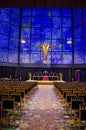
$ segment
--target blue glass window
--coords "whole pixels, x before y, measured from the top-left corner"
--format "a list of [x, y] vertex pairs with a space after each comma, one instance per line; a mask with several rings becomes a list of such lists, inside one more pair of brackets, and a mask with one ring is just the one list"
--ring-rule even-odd
[[19, 40], [15, 38], [11, 38], [9, 44], [9, 49], [11, 50], [18, 51], [18, 44]]
[[72, 36], [72, 28], [62, 28], [62, 37], [63, 39], [67, 38], [71, 38]]
[[71, 8], [62, 8], [62, 16], [71, 16]]
[[12, 8], [12, 12], [18, 15], [20, 14], [20, 9], [16, 7], [17, 8]]
[[18, 63], [18, 52], [16, 51], [10, 51], [9, 49], [9, 62], [12, 63]]
[[61, 27], [61, 17], [52, 17], [52, 27]]
[[4, 49], [8, 49], [8, 37], [3, 35], [0, 35], [0, 48]]
[[40, 27], [41, 25], [41, 17], [33, 17], [32, 20], [32, 27]]
[[42, 39], [51, 39], [51, 28], [42, 28]]
[[72, 52], [62, 52], [62, 64], [72, 64]]
[[52, 8], [52, 16], [61, 16], [61, 8]]
[[9, 27], [10, 25], [9, 24], [5, 22], [1, 22], [0, 25], [0, 33], [7, 35], [9, 34]]
[[83, 24], [82, 14], [79, 15], [74, 17], [74, 26], [79, 26]]
[[61, 38], [61, 28], [52, 28], [52, 39], [56, 39]]
[[8, 22], [10, 22], [10, 11], [3, 9], [1, 9], [0, 12], [0, 20]]
[[84, 49], [86, 49], [86, 37], [84, 37]]
[[26, 8], [22, 8], [22, 16], [30, 16], [31, 14], [31, 8], [25, 7]]
[[0, 48], [0, 62], [8, 62], [8, 49], [6, 49]]
[[70, 43], [68, 40], [70, 39], [63, 39], [62, 42], [62, 50], [67, 51], [72, 51], [72, 39]]
[[35, 63], [38, 64], [40, 63], [40, 52], [32, 52], [31, 55], [31, 63]]
[[60, 39], [56, 39], [58, 40], [52, 40], [52, 45], [53, 47], [52, 51], [61, 51], [62, 49], [62, 44]]
[[37, 16], [35, 17], [40, 16], [41, 16], [41, 8], [32, 8], [32, 16]]
[[51, 9], [49, 8], [42, 8], [42, 16], [46, 16], [51, 17]]
[[26, 40], [25, 43], [20, 42], [22, 43], [20, 43], [21, 47], [20, 45], [20, 50], [26, 52], [24, 51], [28, 52], [31, 51], [30, 42], [30, 40], [28, 38], [27, 40], [25, 39]]
[[74, 37], [76, 38], [84, 36], [83, 35], [83, 30], [82, 26], [80, 27], [75, 28], [74, 33]]
[[42, 27], [51, 27], [51, 17], [42, 17]]
[[26, 51], [21, 51], [20, 54], [20, 63], [30, 63], [30, 53]]
[[77, 51], [82, 50], [83, 52], [84, 43], [83, 42], [83, 38], [77, 38], [79, 39], [74, 39], [74, 51]]
[[54, 52], [53, 50], [52, 55], [52, 64], [61, 64], [61, 52]]
[[85, 64], [86, 62], [86, 49], [84, 54], [85, 56]]
[[86, 10], [84, 13], [84, 23], [86, 23]]
[[86, 36], [86, 24], [84, 24], [84, 36]]
[[15, 25], [18, 25], [19, 27], [20, 21], [20, 16], [15, 14], [11, 14], [11, 23]]
[[78, 52], [74, 52], [74, 64], [83, 64], [84, 62], [84, 52], [80, 51]]
[[40, 48], [37, 46], [40, 45], [41, 42], [35, 39], [32, 39], [31, 42], [31, 49], [32, 53], [34, 51], [40, 51]]
[[76, 15], [74, 16], [79, 15], [82, 13], [82, 8], [74, 8], [73, 11], [73, 15]]
[[51, 45], [51, 39], [47, 40], [49, 39], [42, 39], [40, 42], [40, 44], [47, 43], [50, 45]]
[[17, 37], [18, 39], [19, 35], [19, 28], [20, 27], [11, 25], [10, 30], [10, 36], [13, 37]]
[[39, 39], [41, 35], [40, 36], [41, 29], [39, 28], [35, 29], [37, 28], [32, 28], [31, 33], [31, 38], [35, 38]]
[[23, 15], [22, 20], [22, 27], [26, 28], [31, 27], [31, 17], [24, 17]]
[[32, 29], [28, 28], [22, 28], [21, 33], [21, 39], [24, 38], [26, 39], [30, 38], [30, 30]]
[[70, 27], [71, 25], [71, 21], [70, 17], [62, 17], [62, 27]]

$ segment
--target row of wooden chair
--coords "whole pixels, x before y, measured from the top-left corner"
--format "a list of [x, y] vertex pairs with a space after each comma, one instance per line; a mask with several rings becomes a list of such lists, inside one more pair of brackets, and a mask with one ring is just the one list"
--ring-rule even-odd
[[[27, 100], [28, 96], [28, 93], [29, 95], [32, 91], [32, 90], [37, 84], [36, 82], [32, 83], [33, 82], [29, 83], [31, 82], [27, 83], [27, 82], [16, 81], [8, 80], [10, 81], [6, 80], [1, 80], [0, 83], [0, 122], [3, 122], [0, 125], [2, 127], [8, 127], [5, 125], [11, 125], [14, 121], [14, 120], [16, 116], [16, 113], [18, 116], [18, 113], [23, 105], [25, 104], [23, 103]], [[14, 117], [13, 120], [13, 122], [12, 121], [11, 119], [10, 121], [10, 117]]]
[[71, 115], [70, 116], [70, 118], [73, 118], [76, 122], [76, 116], [79, 124], [80, 126], [83, 121], [85, 122], [85, 126], [86, 124], [86, 85], [85, 81], [84, 83], [69, 82], [67, 83], [54, 83], [55, 89], [56, 87], [56, 92], [57, 92], [59, 96], [63, 101], [64, 102], [67, 109], [67, 114]]

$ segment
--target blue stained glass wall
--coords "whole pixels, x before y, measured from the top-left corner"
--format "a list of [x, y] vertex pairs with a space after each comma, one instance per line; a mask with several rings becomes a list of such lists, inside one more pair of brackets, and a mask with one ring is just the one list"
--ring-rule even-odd
[[[43, 50], [38, 47], [38, 45], [41, 45], [45, 43], [49, 43], [48, 44], [53, 46], [53, 48], [51, 49], [49, 49], [47, 60], [47, 64], [72, 64], [72, 40], [71, 43], [68, 43], [68, 40], [72, 39], [72, 32], [71, 13], [71, 9], [69, 8], [62, 8], [64, 9], [58, 8], [23, 8], [22, 11], [22, 19], [21, 36], [21, 40], [25, 40], [25, 42], [21, 42], [20, 45], [21, 50], [20, 53], [21, 58], [20, 59], [20, 63], [29, 63], [38, 64], [43, 63], [44, 53], [43, 55]], [[23, 60], [23, 59], [23, 55], [24, 55], [24, 58], [28, 60], [26, 61]], [[26, 54], [26, 52], [27, 52], [29, 56], [23, 54]]]
[[[72, 8], [74, 9], [68, 8], [30, 8], [26, 7], [21, 9], [22, 13], [21, 22], [20, 24], [20, 8], [0, 8], [0, 62], [11, 63], [18, 63], [18, 61], [21, 63], [42, 64], [43, 64], [44, 58], [44, 54], [43, 49], [38, 48], [38, 45], [43, 45], [41, 44], [47, 43], [53, 46], [53, 48], [49, 50], [47, 60], [47, 64], [73, 64], [73, 60], [75, 65], [76, 64], [85, 64], [86, 62], [86, 8]], [[71, 15], [73, 10], [73, 16]], [[74, 60], [73, 57], [73, 53], [74, 55]], [[19, 51], [20, 48], [20, 53]]]
[[0, 62], [5, 62], [9, 63], [7, 62], [14, 63], [18, 63], [18, 51], [19, 37], [19, 33], [20, 17], [20, 9], [18, 8], [1, 8], [0, 11]]
[[75, 8], [73, 11], [74, 21], [73, 19], [74, 25], [73, 23], [74, 29], [74, 64], [82, 64], [86, 63], [86, 32], [85, 34], [86, 30], [86, 9], [82, 8], [84, 9], [79, 8]]

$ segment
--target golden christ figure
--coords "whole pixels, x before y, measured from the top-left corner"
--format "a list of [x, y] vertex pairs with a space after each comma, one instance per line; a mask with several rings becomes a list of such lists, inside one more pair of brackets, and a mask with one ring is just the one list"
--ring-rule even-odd
[[47, 57], [49, 48], [53, 48], [54, 47], [46, 43], [42, 44], [44, 45], [38, 45], [38, 47], [43, 49], [44, 53], [44, 63], [47, 63]]

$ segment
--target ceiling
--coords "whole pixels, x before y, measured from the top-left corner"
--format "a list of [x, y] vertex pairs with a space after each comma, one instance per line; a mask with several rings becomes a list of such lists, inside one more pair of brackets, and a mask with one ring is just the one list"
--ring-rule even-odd
[[86, 0], [0, 0], [0, 7], [27, 7], [25, 6], [29, 7], [27, 6], [32, 7], [72, 7], [70, 8], [77, 7], [86, 7]]

